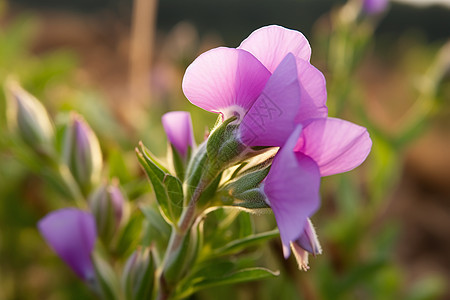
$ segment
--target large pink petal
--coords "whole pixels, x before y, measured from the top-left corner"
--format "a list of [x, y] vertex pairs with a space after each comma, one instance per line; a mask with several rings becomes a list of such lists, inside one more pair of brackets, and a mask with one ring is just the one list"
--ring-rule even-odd
[[272, 73], [288, 53], [293, 53], [294, 56], [309, 62], [311, 54], [311, 49], [308, 41], [303, 34], [298, 31], [287, 29], [283, 27], [275, 25], [269, 25], [256, 30], [246, 39], [242, 42], [238, 49], [243, 49], [248, 51], [255, 55]]
[[261, 94], [243, 119], [240, 126], [240, 133], [242, 142], [249, 146], [276, 146], [281, 147], [286, 141], [294, 129], [295, 125], [294, 120], [301, 104], [300, 101], [301, 97], [300, 88], [297, 77], [296, 59], [290, 52], [283, 60], [270, 78]]
[[326, 105], [327, 95], [325, 78], [322, 73], [307, 61], [297, 58], [297, 66], [298, 74], [301, 90], [301, 105], [297, 116], [296, 117], [296, 122], [300, 123], [311, 118], [323, 118], [328, 116], [328, 109]]
[[86, 280], [92, 279], [94, 275], [94, 268], [92, 263], [91, 256], [97, 236], [95, 221], [91, 213], [77, 209], [71, 208], [65, 208], [50, 213], [40, 220], [37, 227], [47, 242], [54, 250], [73, 270], [77, 275]]
[[202, 54], [188, 67], [183, 78], [182, 87], [184, 93], [190, 102], [208, 111], [218, 113], [222, 113], [227, 117], [236, 113], [242, 116], [252, 105], [263, 89], [271, 74], [254, 56], [247, 51], [236, 49], [221, 47], [213, 49]]
[[276, 219], [283, 245], [283, 252], [286, 259], [290, 254], [290, 243], [298, 239], [302, 235], [307, 218], [313, 214], [318, 208], [320, 201], [319, 197], [320, 177], [318, 166], [312, 159], [305, 155], [293, 152], [293, 149], [302, 129], [299, 124], [286, 143], [280, 150], [275, 157], [270, 170], [263, 184], [263, 190], [268, 198]]
[[317, 163], [320, 169], [321, 176], [327, 176], [348, 171], [358, 166], [365, 160], [371, 149], [372, 143], [366, 128], [354, 124], [350, 122], [339, 119], [331, 118], [315, 119], [305, 127], [302, 132], [295, 150], [301, 152], [310, 157]]

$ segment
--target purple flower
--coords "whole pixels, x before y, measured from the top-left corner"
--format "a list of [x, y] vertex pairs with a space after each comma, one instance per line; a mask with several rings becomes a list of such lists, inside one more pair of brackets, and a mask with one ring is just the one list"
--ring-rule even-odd
[[181, 111], [173, 111], [167, 113], [162, 116], [162, 123], [168, 139], [169, 141], [182, 157], [185, 158], [188, 152], [188, 149], [193, 147], [194, 143], [193, 130], [191, 118], [189, 112]]
[[47, 242], [51, 247], [72, 269], [81, 279], [88, 281], [94, 277], [94, 269], [91, 256], [97, 236], [95, 221], [93, 215], [88, 212], [72, 208], [65, 208], [50, 213], [38, 222], [38, 229]]
[[235, 49], [221, 47], [209, 51], [199, 56], [187, 69], [183, 81], [183, 90], [187, 98], [194, 104], [206, 110], [222, 114], [224, 119], [237, 115], [239, 127], [237, 137], [246, 146], [277, 146], [281, 147], [274, 159], [270, 171], [259, 189], [265, 196], [274, 213], [279, 229], [283, 247], [284, 256], [288, 257], [292, 248], [301, 268], [307, 268], [307, 252], [317, 254], [321, 252], [320, 246], [309, 218], [318, 208], [320, 203], [319, 190], [321, 177], [351, 170], [363, 162], [369, 153], [372, 144], [366, 129], [346, 121], [327, 117], [328, 113], [326, 102], [327, 97], [325, 79], [322, 73], [309, 63], [311, 51], [308, 41], [301, 33], [278, 26], [267, 26], [255, 31]]
[[389, 0], [363, 0], [363, 4], [362, 8], [365, 13], [369, 15], [379, 14], [380, 13], [386, 10], [387, 6], [388, 6]]
[[[332, 118], [312, 119], [304, 125], [299, 124], [295, 129], [285, 144], [279, 151], [275, 157], [268, 175], [262, 185], [262, 189], [267, 197], [267, 201], [274, 213], [279, 228], [283, 246], [284, 257], [288, 257], [290, 253], [289, 245], [295, 244], [312, 253], [317, 253], [313, 246], [314, 242], [307, 243], [311, 238], [312, 226], [308, 225], [307, 220], [317, 209], [320, 203], [319, 193], [320, 177], [348, 171], [360, 165], [365, 159], [370, 151], [372, 142], [366, 129], [346, 121]], [[311, 227], [307, 230], [305, 238], [305, 225]]]
[[206, 110], [217, 113], [221, 113], [225, 119], [234, 116], [238, 116], [238, 122], [243, 123], [240, 127], [240, 138], [243, 143], [249, 146], [282, 146], [294, 128], [296, 122], [300, 122], [308, 118], [318, 118], [327, 116], [325, 81], [323, 75], [309, 63], [311, 51], [308, 41], [300, 32], [273, 25], [256, 30], [236, 49], [222, 47], [211, 50], [200, 55], [187, 69], [183, 81], [183, 90], [187, 98], [194, 104]]
[[319, 168], [313, 159], [305, 155], [299, 154], [293, 151], [302, 130], [302, 126], [298, 125], [283, 147], [279, 151], [275, 157], [269, 172], [261, 187], [262, 191], [266, 195], [268, 204], [273, 210], [280, 233], [283, 246], [283, 252], [286, 259], [290, 254], [290, 244], [300, 238], [303, 232], [306, 220], [318, 209], [320, 202], [319, 192], [320, 182], [320, 173]]

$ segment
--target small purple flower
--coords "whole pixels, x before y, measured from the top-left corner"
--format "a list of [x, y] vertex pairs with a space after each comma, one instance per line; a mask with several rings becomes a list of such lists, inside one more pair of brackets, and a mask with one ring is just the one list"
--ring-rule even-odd
[[372, 15], [381, 13], [386, 10], [387, 7], [389, 3], [389, 0], [363, 0], [363, 3], [362, 8], [365, 13], [369, 15]]
[[73, 208], [65, 208], [50, 213], [38, 222], [38, 228], [41, 234], [50, 246], [72, 269], [80, 278], [87, 281], [91, 280], [95, 275], [94, 268], [91, 256], [97, 236], [95, 221], [93, 215], [88, 212]]
[[187, 68], [183, 81], [183, 90], [187, 98], [195, 105], [209, 111], [222, 114], [225, 119], [234, 116], [238, 116], [238, 122], [242, 122], [240, 129], [240, 140], [248, 146], [282, 146], [294, 128], [294, 122], [300, 122], [307, 118], [318, 118], [327, 116], [325, 79], [321, 73], [309, 63], [311, 51], [308, 41], [300, 32], [273, 25], [261, 28], [252, 33], [237, 49], [224, 47], [216, 48], [202, 54]]
[[169, 141], [178, 152], [182, 158], [186, 158], [189, 148], [194, 148], [194, 143], [193, 128], [191, 118], [189, 112], [181, 111], [173, 111], [167, 113], [162, 116], [162, 123], [168, 139]]

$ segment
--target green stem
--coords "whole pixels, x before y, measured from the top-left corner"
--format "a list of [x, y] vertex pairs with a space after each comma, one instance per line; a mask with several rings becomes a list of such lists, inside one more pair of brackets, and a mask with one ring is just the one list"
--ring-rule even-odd
[[203, 191], [208, 184], [209, 180], [205, 178], [201, 179], [194, 192], [188, 205], [184, 210], [178, 223], [178, 226], [172, 228], [172, 231], [169, 243], [164, 258], [163, 262], [160, 269], [159, 280], [159, 285], [158, 300], [164, 300], [169, 298], [172, 291], [171, 287], [168, 286], [164, 276], [165, 267], [170, 257], [176, 254], [184, 239], [186, 235], [191, 229], [198, 214], [196, 212], [196, 205]]

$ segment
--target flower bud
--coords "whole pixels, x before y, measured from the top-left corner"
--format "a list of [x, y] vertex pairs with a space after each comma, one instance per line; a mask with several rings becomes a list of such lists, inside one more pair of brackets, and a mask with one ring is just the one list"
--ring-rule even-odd
[[95, 217], [99, 235], [104, 241], [110, 241], [113, 237], [122, 221], [125, 199], [116, 182], [114, 182], [109, 185], [102, 184], [92, 195], [89, 199], [90, 208]]
[[169, 153], [173, 166], [178, 177], [183, 180], [187, 162], [195, 145], [193, 134], [193, 130], [191, 118], [189, 112], [181, 111], [174, 111], [166, 113], [162, 117], [162, 123], [172, 150]]
[[125, 292], [126, 299], [134, 300], [143, 299], [150, 299], [152, 292], [154, 283], [155, 271], [155, 262], [151, 248], [147, 247], [143, 248], [138, 248], [128, 259], [124, 268], [121, 282], [123, 291]]
[[191, 118], [189, 112], [181, 111], [173, 111], [167, 113], [162, 116], [162, 123], [168, 139], [170, 143], [180, 155], [184, 159], [188, 156], [189, 148], [194, 148], [194, 143], [193, 130]]
[[78, 209], [70, 208], [65, 208], [50, 213], [38, 222], [38, 228], [41, 234], [54, 251], [66, 262], [79, 277], [86, 281], [92, 281], [95, 276], [94, 268], [91, 256], [93, 251], [97, 235], [96, 227], [94, 218], [92, 214]]
[[92, 130], [79, 114], [72, 113], [71, 120], [67, 128], [65, 133], [63, 149], [64, 161], [68, 166], [74, 178], [77, 182], [86, 196], [96, 182], [99, 180], [102, 166], [102, 155], [98, 139]]
[[22, 88], [16, 81], [8, 80], [5, 87], [6, 91], [7, 107], [7, 120], [10, 127], [18, 132], [21, 138], [31, 147], [37, 152], [43, 154], [47, 154], [51, 153], [54, 139], [54, 130], [53, 125], [46, 110], [41, 102]]

